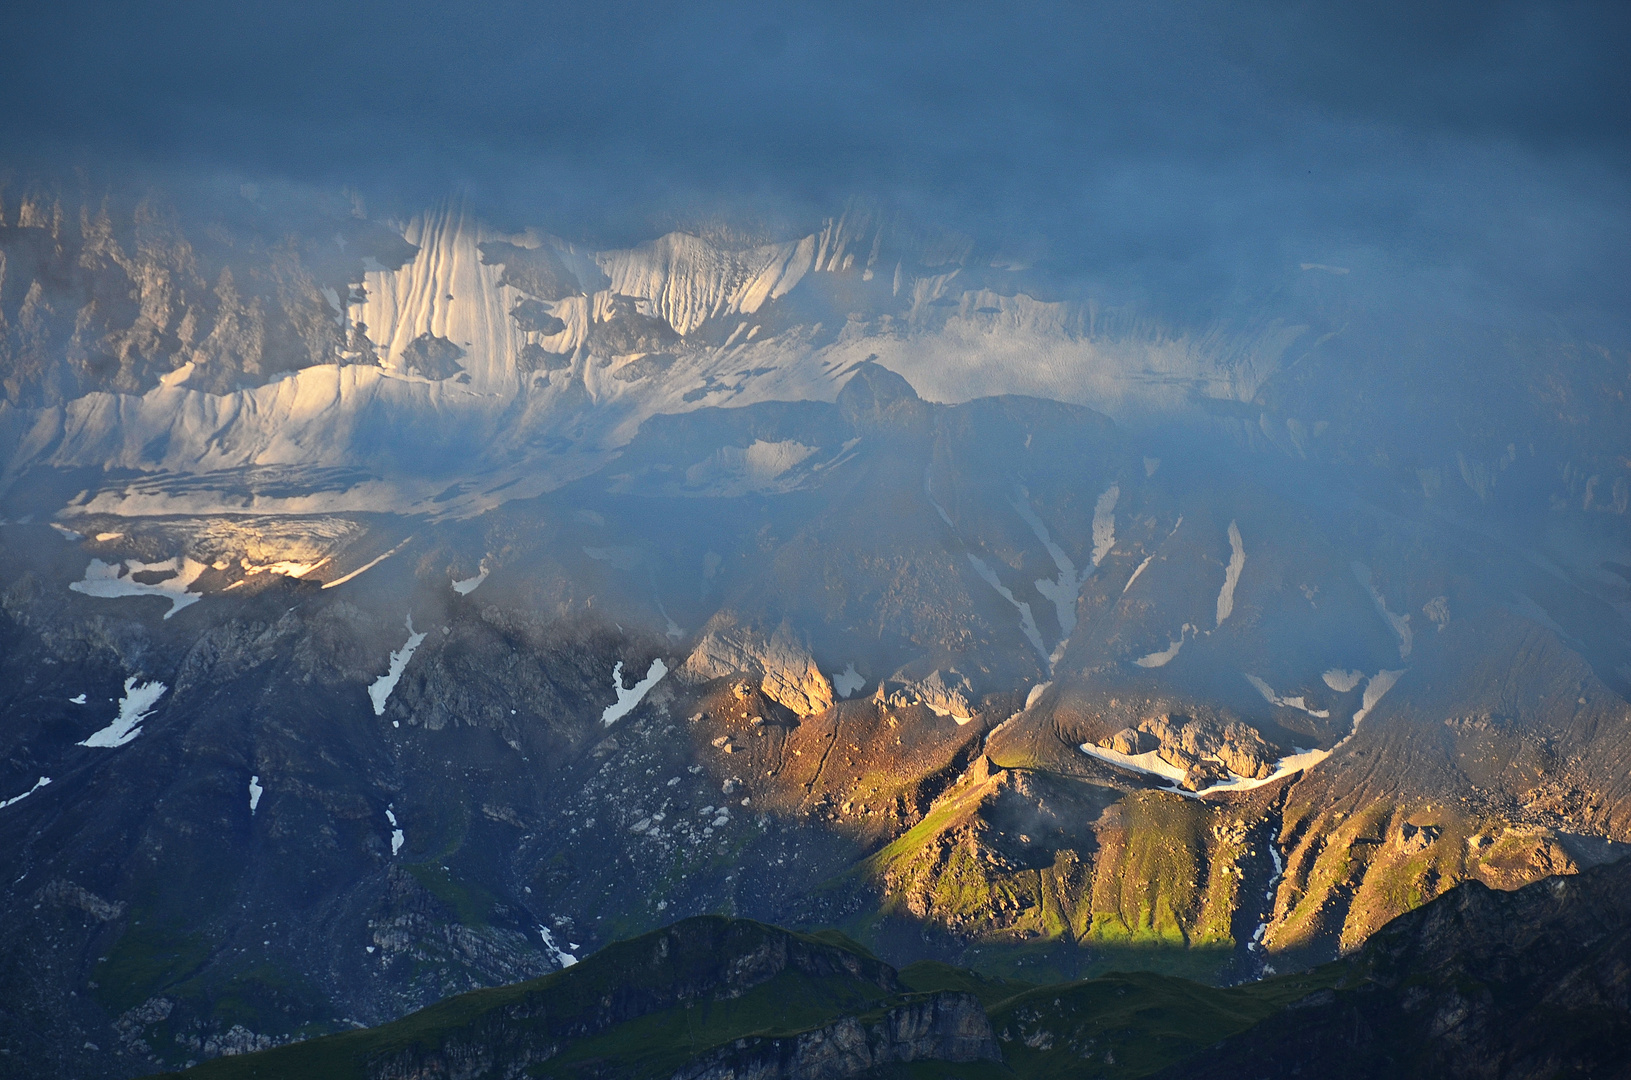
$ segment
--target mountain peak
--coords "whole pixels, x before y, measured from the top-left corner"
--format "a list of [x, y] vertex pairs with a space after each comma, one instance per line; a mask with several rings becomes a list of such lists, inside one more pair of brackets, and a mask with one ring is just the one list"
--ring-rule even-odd
[[838, 395], [838, 404], [846, 420], [857, 426], [868, 426], [897, 421], [913, 405], [921, 404], [921, 399], [907, 379], [869, 358], [856, 366], [852, 375]]

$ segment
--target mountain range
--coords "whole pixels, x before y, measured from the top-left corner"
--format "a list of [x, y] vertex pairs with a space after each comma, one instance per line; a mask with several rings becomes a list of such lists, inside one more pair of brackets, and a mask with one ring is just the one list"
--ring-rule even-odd
[[[1427, 915], [1504, 903], [1495, 893], [1614, 862], [1631, 842], [1631, 366], [1622, 350], [1540, 333], [1385, 325], [1341, 267], [1304, 266], [1254, 315], [1177, 322], [1098, 300], [1003, 253], [865, 202], [789, 236], [696, 227], [625, 248], [489, 226], [460, 198], [405, 220], [371, 218], [356, 196], [296, 200], [249, 186], [213, 201], [78, 199], [45, 187], [0, 205], [0, 979], [0, 1073], [129, 1077], [393, 1020], [454, 994], [519, 983], [698, 928], [778, 943], [845, 984], [776, 1038], [846, 1019], [868, 1046], [939, 1031], [969, 1061], [991, 1061], [994, 990], [1136, 973], [1128, 992], [1173, 994], [1177, 975], [1280, 1010], [1332, 961], [1381, 972]], [[1357, 1009], [1376, 1032], [1404, 1019], [1332, 982], [1332, 995], [1230, 1038], [1216, 1062], [1259, 1060], [1261, 1040], [1325, 1040]], [[945, 986], [907, 976], [962, 970]]]

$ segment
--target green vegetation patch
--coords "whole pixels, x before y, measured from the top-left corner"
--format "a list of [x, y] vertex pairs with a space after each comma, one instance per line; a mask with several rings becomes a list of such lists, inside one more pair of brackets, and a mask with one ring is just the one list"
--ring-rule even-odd
[[188, 930], [183, 924], [135, 918], [102, 961], [94, 969], [93, 979], [98, 985], [96, 998], [110, 1013], [119, 1014], [180, 983], [201, 968], [211, 956], [214, 946], [203, 934]]
[[1335, 967], [1243, 987], [1219, 990], [1186, 980], [1147, 972], [1115, 974], [1063, 986], [1040, 987], [1013, 998], [989, 1011], [1006, 1063], [1014, 1075], [1036, 1080], [1072, 1077], [1132, 1078], [1150, 1075], [1252, 1025], [1311, 992], [1334, 984], [1339, 974]]
[[448, 867], [437, 863], [408, 864], [405, 869], [415, 880], [453, 913], [459, 923], [472, 927], [481, 927], [489, 924], [497, 900], [491, 893], [477, 885], [472, 885], [457, 878]]
[[[574, 1080], [610, 1076], [641, 1080], [671, 1075], [686, 1064], [745, 1040], [787, 1038], [851, 1017], [872, 1024], [890, 1007], [941, 991], [967, 991], [983, 1002], [1005, 1060], [1003, 1064], [924, 1062], [884, 1069], [879, 1079], [976, 1080], [1147, 1076], [1241, 1031], [1311, 992], [1333, 986], [1349, 966], [1341, 962], [1307, 973], [1224, 990], [1145, 971], [1042, 986], [933, 963], [914, 964], [899, 973], [899, 990], [889, 989], [888, 971], [837, 933], [789, 934], [752, 922], [707, 917], [608, 947], [573, 968], [515, 986], [461, 995], [382, 1027], [330, 1036], [265, 1052], [210, 1061], [184, 1074], [197, 1080], [358, 1080], [385, 1063], [406, 1074], [441, 1052], [469, 1064], [473, 1052], [488, 1059], [494, 1075], [519, 1070], [539, 1080]], [[811, 967], [788, 967], [736, 997], [720, 982], [722, 970], [736, 970], [802, 944], [826, 958]]]

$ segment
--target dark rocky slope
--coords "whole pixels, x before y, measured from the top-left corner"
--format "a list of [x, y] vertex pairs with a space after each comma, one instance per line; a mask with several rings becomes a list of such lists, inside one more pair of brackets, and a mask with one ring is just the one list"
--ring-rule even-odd
[[1606, 1078], [1631, 1076], [1631, 863], [1621, 862], [1502, 893], [1472, 881], [1384, 926], [1343, 968], [1339, 981], [1165, 1075], [1193, 1080], [1250, 1077], [1498, 1077], [1517, 1080], [1572, 1076]]
[[1223, 990], [1156, 975], [1114, 975], [1067, 984], [1032, 986], [925, 962], [897, 973], [838, 935], [805, 936], [745, 921], [701, 917], [610, 947], [563, 972], [515, 987], [471, 993], [378, 1028], [202, 1065], [184, 1074], [202, 1080], [302, 1077], [437, 1080], [453, 1077], [786, 1078], [884, 1077], [913, 1062], [965, 1063], [959, 1075], [986, 1078], [1117, 1077], [1488, 1077], [1627, 1076], [1631, 1068], [1631, 862], [1621, 862], [1502, 893], [1472, 881], [1387, 925], [1353, 956], [1311, 972]]

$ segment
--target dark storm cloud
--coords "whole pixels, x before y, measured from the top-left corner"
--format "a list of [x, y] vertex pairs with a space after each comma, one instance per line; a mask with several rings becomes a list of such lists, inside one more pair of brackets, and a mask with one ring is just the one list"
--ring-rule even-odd
[[35, 4], [11, 14], [0, 47], [0, 149], [12, 162], [64, 158], [357, 187], [408, 206], [463, 185], [496, 217], [631, 239], [661, 219], [744, 206], [770, 217], [807, 218], [861, 192], [1027, 251], [1068, 274], [1216, 303], [1277, 288], [1302, 262], [1388, 265], [1404, 293], [1411, 274], [1436, 275], [1472, 295], [1520, 296], [1536, 307], [1597, 317], [1625, 310], [1631, 23], [1625, 4], [1217, 3], [1057, 4], [214, 4]]

